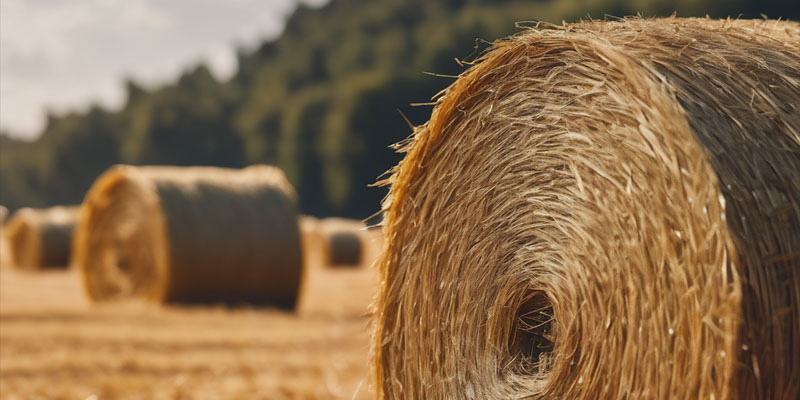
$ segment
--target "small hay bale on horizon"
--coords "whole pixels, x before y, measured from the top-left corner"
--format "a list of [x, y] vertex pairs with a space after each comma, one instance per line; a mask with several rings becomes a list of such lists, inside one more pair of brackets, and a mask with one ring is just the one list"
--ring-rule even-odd
[[9, 250], [8, 244], [4, 233], [5, 229], [5, 221], [8, 215], [8, 208], [4, 206], [0, 205], [0, 268], [4, 268], [11, 265]]
[[298, 221], [303, 251], [303, 258], [306, 268], [317, 267], [323, 266], [325, 262], [324, 249], [325, 243], [325, 239], [319, 229], [319, 219], [313, 216], [307, 215], [299, 215]]
[[287, 309], [295, 308], [303, 270], [301, 246], [297, 220], [297, 204], [295, 192], [282, 171], [275, 167], [256, 165], [239, 170], [213, 167], [119, 166], [109, 169], [96, 180], [85, 199], [75, 241], [75, 260], [82, 273], [87, 294], [92, 300], [99, 301], [128, 298], [141, 298], [160, 303], [211, 303], [271, 305]]
[[302, 215], [299, 220], [303, 238], [304, 252], [308, 265], [331, 267], [354, 267], [370, 265], [376, 259], [384, 240], [378, 226], [368, 226], [361, 220], [337, 217], [318, 218], [313, 216]]
[[17, 269], [34, 270], [61, 268], [67, 268], [70, 263], [72, 237], [79, 213], [79, 206], [57, 206], [48, 208], [31, 208], [27, 207], [17, 210], [3, 227], [3, 239], [5, 243], [4, 251], [8, 250], [8, 263]]
[[362, 245], [363, 237], [362, 231], [367, 228], [363, 221], [344, 218], [331, 217], [319, 220], [319, 229], [324, 240], [325, 265], [332, 267], [356, 267], [361, 265], [364, 259], [364, 246]]

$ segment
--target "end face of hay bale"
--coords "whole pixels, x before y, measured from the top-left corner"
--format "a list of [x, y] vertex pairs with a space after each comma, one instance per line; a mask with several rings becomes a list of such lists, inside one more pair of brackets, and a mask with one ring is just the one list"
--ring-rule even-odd
[[111, 169], [96, 181], [86, 198], [84, 215], [76, 242], [76, 251], [90, 297], [96, 300], [130, 297], [143, 297], [159, 302], [204, 303], [210, 302], [264, 304], [290, 309], [295, 306], [302, 274], [302, 255], [297, 219], [296, 195], [282, 172], [275, 167], [255, 166], [240, 170], [205, 167], [140, 167], [120, 166]]
[[[427, 124], [419, 128], [394, 176], [385, 206], [387, 243], [378, 264], [382, 282], [375, 310], [374, 371], [379, 398], [797, 398], [800, 394], [800, 284], [800, 151], [800, 25], [774, 21], [651, 20], [631, 19], [618, 22], [588, 22], [565, 27], [533, 29], [500, 43], [444, 93]], [[741, 221], [756, 222], [758, 232], [748, 231]]]
[[109, 169], [95, 181], [84, 200], [81, 220], [77, 229], [74, 245], [75, 263], [81, 270], [87, 295], [93, 300], [100, 301], [132, 297], [139, 297], [162, 303], [167, 298], [169, 275], [169, 252], [167, 238], [167, 223], [153, 183], [137, 167], [117, 166]]
[[4, 228], [4, 238], [7, 242], [11, 264], [18, 268], [33, 270], [47, 268], [66, 268], [70, 263], [70, 251], [73, 232], [78, 218], [79, 206], [58, 206], [45, 209], [24, 208], [17, 211], [8, 222]]

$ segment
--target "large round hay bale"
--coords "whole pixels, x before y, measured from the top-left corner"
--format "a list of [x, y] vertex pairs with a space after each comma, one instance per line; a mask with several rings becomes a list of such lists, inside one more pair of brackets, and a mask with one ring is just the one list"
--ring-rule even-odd
[[603, 398], [796, 399], [800, 397], [800, 27], [793, 22], [671, 18], [578, 23], [557, 27], [541, 25], [499, 43], [443, 93], [428, 123], [418, 128], [393, 176], [385, 207], [387, 244], [379, 262], [382, 283], [375, 310], [374, 370], [379, 397], [411, 399]]
[[130, 297], [146, 298], [158, 302], [210, 302], [268, 304], [290, 309], [295, 306], [302, 273], [302, 256], [297, 220], [296, 194], [281, 170], [266, 166], [252, 166], [241, 170], [207, 167], [115, 166], [98, 178], [86, 196], [75, 242], [75, 259], [82, 272], [89, 297], [96, 300]]
[[70, 262], [70, 250], [73, 231], [78, 218], [79, 206], [57, 206], [43, 209], [25, 208], [17, 210], [4, 227], [3, 233], [9, 249], [11, 265], [21, 269], [66, 268]]

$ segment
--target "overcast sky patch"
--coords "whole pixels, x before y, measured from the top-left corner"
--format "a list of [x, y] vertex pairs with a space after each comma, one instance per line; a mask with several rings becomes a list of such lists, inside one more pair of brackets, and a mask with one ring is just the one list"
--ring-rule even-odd
[[[0, 127], [17, 137], [32, 138], [41, 133], [47, 112], [60, 113], [85, 109], [92, 103], [112, 108], [120, 107], [124, 101], [124, 79], [131, 78], [148, 88], [172, 81], [183, 71], [200, 62], [206, 62], [218, 78], [227, 79], [236, 71], [236, 47], [253, 48], [264, 40], [276, 38], [283, 30], [285, 20], [296, 7], [298, 0], [90, 0], [79, 1], [41, 0], [1, 0], [0, 5]], [[305, 0], [301, 3], [319, 6], [328, 1], [324, 0]]]

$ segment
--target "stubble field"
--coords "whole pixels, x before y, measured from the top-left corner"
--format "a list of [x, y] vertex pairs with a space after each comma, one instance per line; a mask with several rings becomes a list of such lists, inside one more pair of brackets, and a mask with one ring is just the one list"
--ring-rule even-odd
[[162, 307], [137, 303], [92, 305], [84, 297], [79, 275], [74, 270], [32, 273], [0, 268], [0, 399], [312, 399], [370, 399], [368, 380], [369, 317], [368, 310], [376, 286], [374, 270], [366, 265], [352, 269], [331, 269], [312, 266], [306, 269], [300, 303], [296, 314], [268, 309], [209, 307]]

